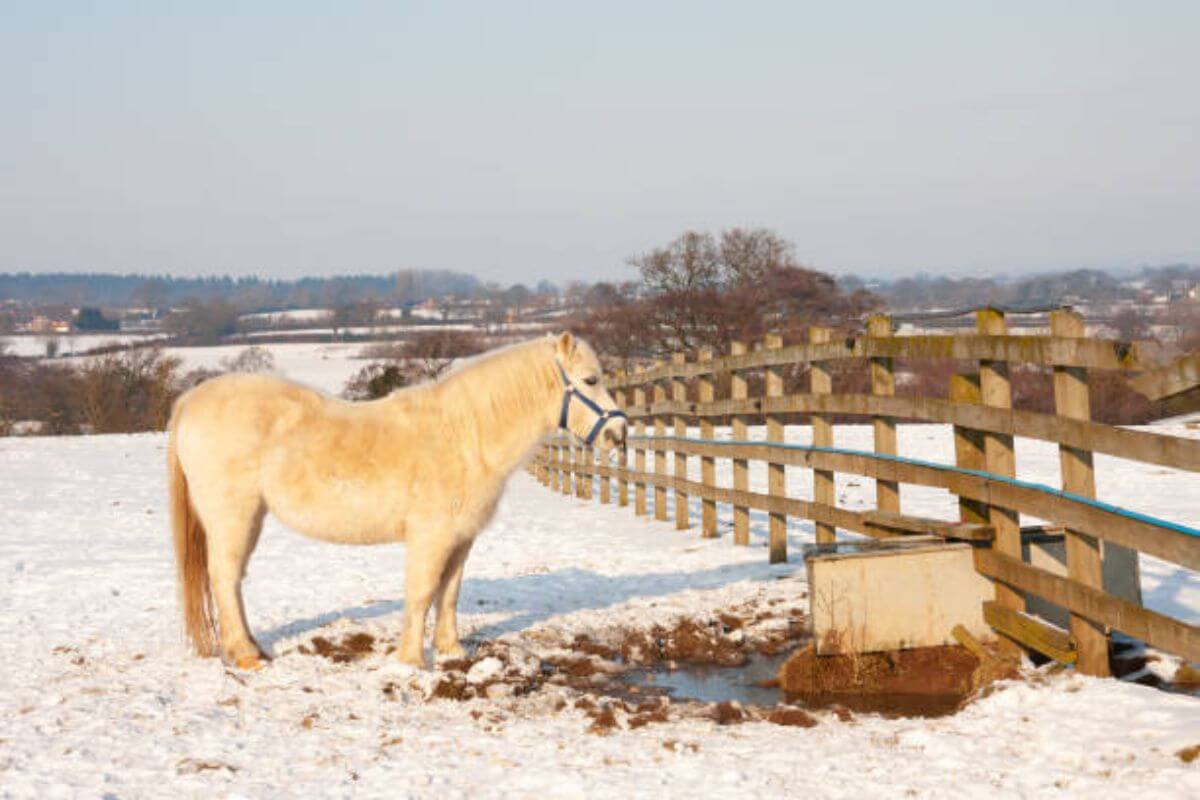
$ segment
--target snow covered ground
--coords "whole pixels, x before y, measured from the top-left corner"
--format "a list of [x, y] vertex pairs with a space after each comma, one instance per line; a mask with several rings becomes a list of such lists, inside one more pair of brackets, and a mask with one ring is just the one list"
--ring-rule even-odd
[[[359, 357], [371, 344], [360, 342], [350, 343], [274, 343], [259, 346], [272, 354], [276, 373], [283, 377], [320, 389], [334, 395], [340, 395], [349, 379], [370, 362]], [[234, 359], [250, 345], [241, 344], [203, 347], [169, 347], [164, 349], [165, 354], [181, 359], [183, 372], [198, 368], [222, 370], [222, 362]]]
[[41, 334], [0, 336], [0, 344], [8, 354], [24, 357], [42, 357], [46, 355], [48, 341], [53, 341], [59, 357], [87, 352], [97, 348], [146, 342], [163, 337], [163, 334], [97, 333], [92, 334], [70, 333], [68, 334]]
[[[1005, 686], [951, 717], [923, 721], [858, 715], [846, 723], [827, 712], [808, 730], [756, 722], [728, 727], [693, 718], [596, 736], [582, 712], [508, 700], [426, 700], [418, 690], [384, 694], [388, 684], [421, 685], [422, 678], [380, 654], [342, 665], [297, 650], [315, 635], [361, 630], [388, 641], [399, 637], [405, 555], [403, 546], [354, 548], [307, 541], [269, 520], [244, 589], [251, 625], [277, 658], [262, 672], [238, 675], [186, 653], [178, 632], [163, 477], [165, 438], [151, 435], [0, 440], [0, 757], [0, 796], [9, 797], [683, 797], [1076, 797], [1200, 797], [1200, 761], [1185, 765], [1175, 752], [1200, 742], [1198, 700], [1126, 683], [1063, 674]], [[743, 548], [635, 517], [627, 508], [589, 504], [551, 493], [521, 472], [468, 562], [461, 607], [467, 642], [632, 626], [731, 607], [750, 598], [799, 597], [805, 589], [798, 545], [811, 539], [811, 526], [795, 521], [790, 528], [793, 562], [773, 567], [765, 559], [765, 517], [754, 516], [754, 546]], [[1101, 460], [1098, 470], [1102, 496], [1197, 524], [1195, 477]], [[1147, 561], [1146, 596], [1152, 606], [1200, 617], [1197, 576]], [[936, 426], [904, 426], [900, 442], [933, 459], [941, 456], [947, 431]], [[1049, 483], [1058, 469], [1052, 449], [1022, 442], [1017, 460]], [[948, 495], [905, 488], [906, 511], [948, 509]], [[841, 478], [837, 493], [851, 507], [872, 496], [869, 480]], [[839, 445], [856, 446], [863, 433], [839, 428]], [[796, 470], [794, 491], [803, 497], [808, 478]]]

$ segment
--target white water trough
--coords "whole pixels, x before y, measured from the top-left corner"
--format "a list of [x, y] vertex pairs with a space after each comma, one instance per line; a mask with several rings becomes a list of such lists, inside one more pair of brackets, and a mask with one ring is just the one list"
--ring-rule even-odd
[[960, 624], [981, 641], [995, 640], [995, 634], [983, 618], [983, 603], [994, 599], [994, 585], [975, 571], [970, 543], [948, 542], [935, 536], [914, 536], [880, 541], [846, 542], [816, 547], [806, 556], [814, 640], [818, 655], [861, 653], [955, 644], [951, 629]]

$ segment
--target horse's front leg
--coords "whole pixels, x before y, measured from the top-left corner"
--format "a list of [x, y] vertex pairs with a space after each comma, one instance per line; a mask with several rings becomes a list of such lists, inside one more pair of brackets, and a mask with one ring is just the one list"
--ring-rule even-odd
[[455, 542], [416, 540], [409, 539], [406, 580], [405, 623], [398, 655], [401, 662], [421, 668], [425, 668], [424, 649], [424, 631], [429, 608], [441, 585], [446, 566], [453, 554]]
[[458, 544], [447, 563], [440, 595], [438, 601], [434, 640], [435, 649], [439, 655], [453, 658], [462, 657], [465, 653], [459, 639], [457, 621], [457, 605], [465, 564], [473, 543], [473, 539]]

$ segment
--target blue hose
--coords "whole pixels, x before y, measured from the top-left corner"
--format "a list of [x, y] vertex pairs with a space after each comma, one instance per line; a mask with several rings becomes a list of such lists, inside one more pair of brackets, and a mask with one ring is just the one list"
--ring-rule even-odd
[[758, 441], [716, 440], [666, 436], [633, 436], [628, 441], [668, 441], [724, 446], [763, 446], [777, 449], [867, 457], [876, 460], [897, 462], [978, 477], [1071, 500], [1124, 518], [1170, 530], [1189, 536], [1200, 538], [1200, 529], [1154, 517], [1045, 485], [987, 472], [894, 455], [842, 448]]

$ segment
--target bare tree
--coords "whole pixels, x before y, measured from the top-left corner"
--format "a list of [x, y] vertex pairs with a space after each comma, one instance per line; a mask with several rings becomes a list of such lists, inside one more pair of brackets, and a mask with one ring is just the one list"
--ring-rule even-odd
[[688, 231], [666, 246], [630, 259], [628, 263], [639, 270], [643, 282], [651, 291], [661, 293], [686, 292], [702, 290], [716, 286], [721, 281], [721, 257], [719, 248], [710, 234]]
[[268, 349], [258, 346], [251, 346], [244, 349], [235, 357], [222, 359], [221, 366], [227, 371], [245, 373], [261, 373], [272, 372], [275, 367], [274, 357]]
[[457, 359], [473, 355], [482, 351], [483, 345], [479, 338], [467, 331], [440, 329], [419, 333], [406, 343], [400, 354], [410, 367], [420, 378], [435, 380]]

